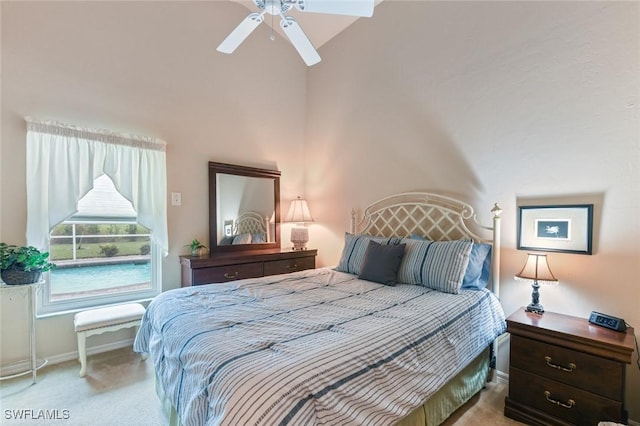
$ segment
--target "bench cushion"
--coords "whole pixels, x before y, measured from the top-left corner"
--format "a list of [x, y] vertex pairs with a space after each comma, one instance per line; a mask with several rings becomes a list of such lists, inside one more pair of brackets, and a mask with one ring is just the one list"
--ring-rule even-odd
[[141, 319], [145, 312], [145, 308], [141, 304], [134, 303], [82, 311], [77, 313], [74, 318], [74, 326], [76, 332], [129, 322]]

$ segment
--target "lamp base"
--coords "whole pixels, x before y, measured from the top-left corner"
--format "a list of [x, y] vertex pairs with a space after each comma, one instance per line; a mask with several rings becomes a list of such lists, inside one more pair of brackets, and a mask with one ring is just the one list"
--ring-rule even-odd
[[308, 233], [308, 229], [303, 227], [299, 227], [291, 229], [291, 236], [290, 240], [293, 244], [293, 250], [307, 250], [306, 244], [309, 239]]
[[537, 279], [532, 284], [533, 291], [532, 292], [532, 299], [530, 303], [525, 310], [527, 312], [532, 312], [540, 315], [544, 313], [544, 308], [539, 302], [540, 299], [539, 286]]
[[528, 305], [525, 310], [527, 312], [532, 312], [541, 315], [544, 313], [544, 309], [542, 305], [538, 303], [534, 304], [535, 303], [532, 303]]

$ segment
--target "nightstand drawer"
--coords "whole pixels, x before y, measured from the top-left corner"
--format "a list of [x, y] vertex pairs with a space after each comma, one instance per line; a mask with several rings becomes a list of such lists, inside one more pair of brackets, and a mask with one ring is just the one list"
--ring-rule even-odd
[[531, 374], [515, 368], [511, 368], [509, 379], [509, 399], [541, 411], [568, 422], [578, 425], [597, 425], [598, 421], [609, 421], [620, 422], [624, 421], [623, 408], [622, 403], [587, 392], [565, 384]]
[[217, 283], [230, 281], [249, 278], [254, 278], [263, 276], [264, 267], [262, 262], [239, 264], [216, 267], [201, 268], [193, 271], [194, 282], [199, 283]]
[[299, 271], [309, 269], [315, 269], [315, 257], [302, 257], [300, 258], [290, 259], [266, 262], [264, 265], [264, 276], [281, 274]]
[[622, 401], [623, 390], [619, 383], [623, 383], [624, 367], [621, 363], [534, 340], [515, 335], [511, 335], [511, 351], [510, 362], [513, 367], [585, 390], [618, 401]]

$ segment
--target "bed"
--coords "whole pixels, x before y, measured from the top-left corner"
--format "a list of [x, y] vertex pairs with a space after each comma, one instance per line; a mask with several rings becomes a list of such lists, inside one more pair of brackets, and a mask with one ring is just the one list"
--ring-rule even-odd
[[271, 241], [269, 217], [263, 216], [255, 212], [243, 212], [232, 222], [230, 234], [220, 241], [220, 245], [229, 245], [248, 244], [265, 243]]
[[[425, 193], [405, 193], [383, 199], [365, 209], [360, 222], [352, 211], [351, 232], [346, 233], [340, 263], [334, 268], [323, 268], [275, 276], [172, 290], [159, 295], [148, 307], [134, 343], [134, 351], [147, 354], [155, 364], [157, 391], [174, 425], [277, 425], [348, 424], [385, 425], [438, 424], [483, 387], [488, 375], [491, 343], [505, 331], [504, 313], [497, 298], [499, 250], [499, 207], [493, 207], [493, 227], [472, 229], [475, 216], [471, 206], [451, 198]], [[493, 255], [473, 256], [488, 244]], [[465, 284], [471, 269], [478, 273], [477, 280]], [[477, 234], [489, 230], [493, 231], [486, 240]]]

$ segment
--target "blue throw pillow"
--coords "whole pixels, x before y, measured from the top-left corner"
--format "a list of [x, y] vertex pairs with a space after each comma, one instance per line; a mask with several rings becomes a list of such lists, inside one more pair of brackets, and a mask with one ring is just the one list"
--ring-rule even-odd
[[470, 255], [469, 261], [462, 284], [462, 289], [484, 289], [488, 284], [489, 275], [491, 266], [491, 257], [492, 247], [490, 244], [482, 243], [474, 243]]
[[263, 243], [267, 242], [265, 240], [264, 234], [260, 233], [256, 233], [251, 235], [251, 243], [255, 244], [256, 243]]
[[361, 271], [359, 278], [366, 280], [380, 283], [385, 285], [394, 286], [397, 280], [397, 273], [405, 251], [405, 244], [389, 245], [383, 245], [371, 240], [368, 244], [362, 264]]

